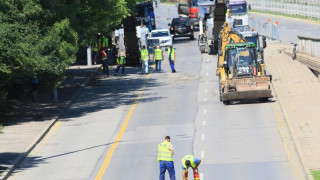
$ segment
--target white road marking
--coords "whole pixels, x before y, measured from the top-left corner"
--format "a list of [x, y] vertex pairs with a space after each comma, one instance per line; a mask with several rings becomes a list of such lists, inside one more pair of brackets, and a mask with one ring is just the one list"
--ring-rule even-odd
[[201, 158], [204, 158], [204, 151], [201, 151]]
[[204, 174], [202, 173], [200, 173], [200, 180], [204, 180]]
[[205, 139], [205, 134], [202, 134], [201, 136], [201, 140], [204, 141]]
[[207, 100], [207, 98], [204, 98], [205, 103]]
[[203, 121], [203, 126], [206, 126], [206, 121]]
[[203, 112], [205, 115], [207, 113], [207, 109], [204, 109]]

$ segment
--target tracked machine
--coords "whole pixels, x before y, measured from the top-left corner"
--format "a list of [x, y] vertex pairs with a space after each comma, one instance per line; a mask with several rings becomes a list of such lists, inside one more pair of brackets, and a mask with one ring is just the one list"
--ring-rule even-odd
[[219, 88], [220, 100], [225, 104], [229, 104], [230, 101], [237, 100], [252, 98], [257, 98], [261, 101], [268, 101], [268, 98], [272, 97], [272, 93], [270, 87], [271, 80], [271, 76], [265, 74], [265, 66], [263, 60], [258, 58], [257, 48], [255, 43], [246, 41], [246, 40], [243, 36], [233, 29], [231, 28], [229, 23], [225, 22], [220, 33], [219, 44], [218, 57], [217, 70], [216, 74], [219, 78]]

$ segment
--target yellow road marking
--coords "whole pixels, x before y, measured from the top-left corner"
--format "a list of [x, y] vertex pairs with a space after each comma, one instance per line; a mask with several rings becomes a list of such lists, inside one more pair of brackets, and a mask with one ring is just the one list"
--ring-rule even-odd
[[42, 146], [43, 148], [43, 146], [53, 134], [56, 130], [61, 124], [60, 120], [59, 122], [58, 120], [50, 130], [48, 133], [40, 142], [30, 154], [30, 155], [34, 155], [38, 153], [41, 148]]
[[[138, 102], [141, 97], [142, 94], [145, 87], [145, 84], [140, 90], [137, 97], [132, 105], [130, 109], [122, 126], [121, 127], [120, 131], [119, 131], [115, 141], [112, 145], [108, 152], [106, 157], [95, 179], [96, 180], [100, 180], [104, 174], [109, 164], [113, 154], [121, 139], [126, 129], [134, 111]], [[151, 73], [147, 75], [146, 80], [147, 80], [151, 77], [152, 71]], [[152, 67], [154, 68], [154, 64]]]

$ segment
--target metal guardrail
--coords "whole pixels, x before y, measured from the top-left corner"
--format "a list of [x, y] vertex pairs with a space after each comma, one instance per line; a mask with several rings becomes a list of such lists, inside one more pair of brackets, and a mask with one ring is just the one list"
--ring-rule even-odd
[[289, 0], [259, 0], [247, 0], [247, 2], [252, 9], [254, 10], [271, 12], [283, 14], [296, 15], [311, 18], [320, 18], [320, 5], [318, 0], [293, 0], [295, 1]]
[[250, 27], [254, 28], [259, 34], [265, 36], [270, 39], [273, 40], [280, 41], [279, 26], [279, 25], [278, 21], [272, 22], [271, 19], [267, 19], [269, 20], [267, 21], [258, 20], [253, 17], [249, 19], [249, 23]]
[[[298, 39], [299, 39], [297, 48], [298, 52], [306, 54], [311, 56], [320, 58], [320, 38], [315, 38], [303, 36], [299, 36], [298, 34]], [[320, 60], [319, 61], [320, 63]]]

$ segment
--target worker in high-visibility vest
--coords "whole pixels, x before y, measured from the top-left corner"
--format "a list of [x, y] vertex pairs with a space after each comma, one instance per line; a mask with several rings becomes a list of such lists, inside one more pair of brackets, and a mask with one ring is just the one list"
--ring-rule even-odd
[[103, 37], [102, 40], [101, 46], [102, 48], [101, 49], [107, 48], [108, 46], [108, 38], [107, 37]]
[[175, 50], [171, 45], [168, 49], [168, 58], [169, 62], [172, 72], [173, 73], [175, 73], [176, 72], [174, 64], [175, 63], [176, 55]]
[[158, 144], [158, 159], [160, 167], [160, 171], [159, 180], [165, 180], [165, 174], [166, 170], [168, 170], [170, 178], [170, 180], [175, 180], [175, 172], [173, 158], [174, 152], [174, 148], [172, 144], [170, 142], [170, 136], [166, 136], [164, 141], [162, 143]]
[[187, 155], [183, 157], [182, 162], [182, 179], [184, 180], [188, 180], [188, 169], [190, 166], [193, 170], [194, 178], [195, 180], [199, 180], [198, 168], [199, 164], [200, 166], [201, 160], [196, 158], [192, 155]]
[[122, 55], [118, 57], [117, 60], [117, 67], [114, 74], [115, 76], [119, 71], [120, 67], [122, 67], [122, 74], [126, 73], [125, 72], [125, 69], [124, 69], [126, 61], [125, 57]]
[[161, 70], [161, 62], [164, 58], [162, 50], [161, 51], [160, 46], [156, 46], [158, 47], [154, 50], [153, 62], [154, 61], [156, 65], [156, 72], [160, 72]]
[[93, 60], [94, 58], [94, 64], [97, 64], [97, 59], [99, 55], [99, 39], [96, 39], [92, 46], [92, 51], [94, 56]]
[[148, 74], [148, 63], [150, 59], [150, 55], [149, 55], [148, 51], [145, 46], [141, 47], [144, 49], [141, 50], [141, 54], [140, 58], [142, 66], [142, 73], [144, 74]]

